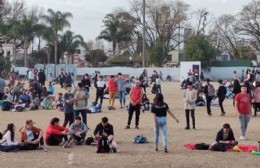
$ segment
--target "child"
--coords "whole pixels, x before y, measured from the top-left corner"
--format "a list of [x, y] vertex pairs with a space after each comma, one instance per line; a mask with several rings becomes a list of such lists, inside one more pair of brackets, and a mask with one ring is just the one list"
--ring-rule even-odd
[[142, 106], [143, 106], [142, 110], [144, 113], [145, 110], [149, 111], [150, 109], [150, 104], [149, 100], [146, 95], [147, 94], [143, 94], [142, 101]]
[[54, 95], [54, 88], [51, 83], [50, 81], [47, 89], [47, 93], [48, 92], [52, 95]]
[[63, 94], [62, 93], [58, 93], [58, 99], [56, 101], [56, 107], [59, 111], [63, 111], [64, 109], [64, 103]]

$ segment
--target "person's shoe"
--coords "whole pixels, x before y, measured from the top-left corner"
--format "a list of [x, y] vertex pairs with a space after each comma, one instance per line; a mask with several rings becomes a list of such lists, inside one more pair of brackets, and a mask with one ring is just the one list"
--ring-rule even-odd
[[124, 128], [126, 129], [130, 129], [130, 126], [128, 125]]
[[221, 116], [225, 116], [225, 113], [221, 113], [220, 117]]
[[66, 142], [63, 147], [66, 148], [67, 148], [71, 147], [73, 140], [74, 139], [70, 139], [67, 141]]
[[185, 130], [189, 130], [190, 128], [189, 127], [185, 127]]
[[246, 137], [242, 136], [240, 136], [239, 140], [241, 141], [245, 141], [246, 139]]
[[165, 147], [164, 150], [165, 153], [168, 153], [167, 147]]
[[158, 150], [157, 146], [155, 149], [156, 153]]
[[208, 116], [211, 117], [212, 115], [212, 113], [209, 113]]
[[137, 126], [135, 126], [135, 129], [139, 129], [139, 127]]
[[194, 131], [196, 129], [194, 125], [193, 127]]

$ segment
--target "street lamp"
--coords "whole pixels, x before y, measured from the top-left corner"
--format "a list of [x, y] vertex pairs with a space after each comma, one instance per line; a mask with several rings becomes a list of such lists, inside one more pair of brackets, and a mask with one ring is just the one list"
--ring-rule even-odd
[[145, 0], [143, 0], [143, 37], [142, 46], [143, 44], [142, 49], [142, 67], [145, 67]]

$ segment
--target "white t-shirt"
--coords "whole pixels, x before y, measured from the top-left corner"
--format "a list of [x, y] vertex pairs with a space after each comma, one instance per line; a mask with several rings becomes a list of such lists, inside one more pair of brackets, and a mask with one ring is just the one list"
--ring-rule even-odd
[[34, 139], [34, 135], [32, 131], [33, 130], [25, 130], [26, 134], [27, 141], [32, 141]]

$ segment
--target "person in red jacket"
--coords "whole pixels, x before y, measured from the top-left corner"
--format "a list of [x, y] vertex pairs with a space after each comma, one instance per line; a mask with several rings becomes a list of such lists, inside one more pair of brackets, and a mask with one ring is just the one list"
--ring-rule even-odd
[[109, 92], [109, 105], [108, 109], [111, 110], [115, 109], [114, 108], [114, 103], [117, 93], [117, 84], [115, 80], [115, 76], [113, 75], [111, 75], [107, 85], [108, 86], [107, 88]]
[[51, 120], [49, 125], [46, 131], [45, 140], [47, 145], [54, 146], [61, 144], [62, 144], [62, 142], [63, 138], [65, 143], [64, 143], [63, 147], [67, 148], [68, 146], [69, 148], [72, 142], [71, 140], [68, 140], [69, 130], [66, 128], [62, 126], [60, 126], [60, 119], [55, 117]]

